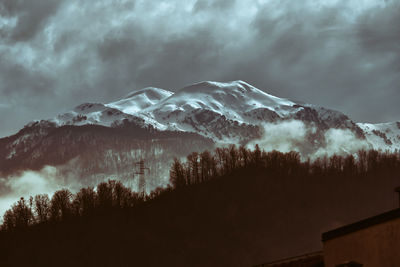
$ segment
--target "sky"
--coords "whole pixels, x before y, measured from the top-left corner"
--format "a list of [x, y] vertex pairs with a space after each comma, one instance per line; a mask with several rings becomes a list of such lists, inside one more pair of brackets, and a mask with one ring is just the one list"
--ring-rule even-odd
[[365, 122], [400, 121], [400, 0], [306, 0], [302, 1], [282, 0], [218, 0], [102, 0], [92, 1], [70, 0], [0, 0], [0, 137], [13, 134], [31, 120], [51, 118], [84, 102], [110, 102], [143, 87], [153, 86], [175, 91], [189, 84], [206, 80], [220, 81], [243, 80], [273, 95], [340, 110], [356, 121]]

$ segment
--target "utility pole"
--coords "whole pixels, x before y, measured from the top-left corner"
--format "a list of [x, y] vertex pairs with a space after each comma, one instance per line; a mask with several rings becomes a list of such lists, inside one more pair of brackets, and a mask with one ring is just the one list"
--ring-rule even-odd
[[137, 165], [139, 165], [139, 172], [133, 173], [135, 174], [139, 174], [139, 184], [138, 186], [139, 192], [138, 192], [143, 198], [146, 194], [146, 190], [145, 173], [146, 169], [149, 175], [150, 171], [150, 169], [146, 167], [145, 167], [143, 158], [140, 161], [135, 163], [135, 167]]

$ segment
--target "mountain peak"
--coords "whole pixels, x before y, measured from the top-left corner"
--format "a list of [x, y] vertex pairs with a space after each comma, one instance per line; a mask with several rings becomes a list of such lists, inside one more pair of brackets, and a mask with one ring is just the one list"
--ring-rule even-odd
[[145, 95], [150, 99], [157, 99], [159, 100], [164, 98], [173, 94], [173, 92], [168, 91], [164, 89], [153, 87], [148, 87], [138, 90], [134, 91], [122, 98], [125, 99], [126, 99], [141, 95]]
[[245, 82], [240, 80], [236, 80], [238, 81], [221, 82], [211, 81], [204, 81], [192, 84], [185, 87], [181, 89], [177, 92], [178, 94], [183, 93], [204, 93], [208, 94], [216, 92], [230, 92], [237, 91], [242, 93], [246, 93], [246, 91], [250, 91], [255, 89], [258, 90], [256, 88]]
[[160, 88], [151, 87], [147, 87], [136, 91], [132, 92], [120, 100], [107, 104], [108, 108], [109, 107], [115, 108], [124, 112], [128, 114], [135, 114], [161, 101], [162, 100], [168, 98], [174, 93]]

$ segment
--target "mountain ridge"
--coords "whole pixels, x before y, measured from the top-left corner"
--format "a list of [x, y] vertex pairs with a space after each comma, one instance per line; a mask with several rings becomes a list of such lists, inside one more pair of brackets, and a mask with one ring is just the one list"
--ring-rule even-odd
[[[400, 127], [392, 127], [396, 122], [381, 124], [359, 123], [353, 121], [346, 115], [339, 111], [325, 108], [316, 105], [297, 102], [271, 95], [241, 80], [226, 82], [203, 81], [188, 85], [174, 92], [160, 88], [148, 87], [134, 91], [115, 101], [108, 103], [82, 103], [70, 111], [59, 115], [55, 118], [48, 120], [58, 126], [69, 125], [81, 125], [92, 124], [113, 127], [119, 124], [124, 120], [134, 121], [144, 127], [150, 125], [159, 130], [165, 130], [194, 132], [212, 139], [217, 143], [247, 143], [249, 139], [259, 137], [262, 133], [261, 125], [265, 123], [279, 123], [285, 120], [299, 120], [311, 127], [316, 127], [323, 131], [333, 128], [350, 130], [360, 139], [366, 139], [374, 149], [391, 150], [400, 148], [400, 131]], [[235, 130], [226, 135], [222, 129], [216, 129], [208, 124], [218, 124], [229, 129], [235, 128], [239, 125], [243, 128], [260, 128], [257, 133], [251, 132], [235, 134]]]
[[[47, 147], [49, 143], [56, 144], [54, 157], [60, 158], [57, 164], [64, 164], [62, 159], [69, 160], [80, 157], [79, 147], [86, 147], [85, 154], [89, 158], [90, 149], [97, 150], [93, 159], [96, 163], [89, 163], [97, 166], [88, 168], [94, 171], [89, 175], [97, 175], [96, 170], [103, 170], [102, 164], [109, 166], [110, 152], [113, 156], [111, 170], [107, 174], [114, 172], [128, 178], [134, 172], [128, 167], [147, 155], [145, 149], [150, 149], [153, 164], [158, 170], [170, 165], [173, 157], [183, 157], [193, 151], [200, 151], [211, 148], [210, 141], [216, 146], [231, 144], [251, 146], [257, 143], [265, 150], [296, 150], [305, 158], [322, 156], [326, 153], [353, 153], [361, 149], [371, 149], [395, 151], [400, 150], [400, 122], [377, 124], [357, 123], [341, 112], [311, 104], [305, 104], [273, 96], [241, 80], [229, 82], [200, 82], [185, 87], [174, 93], [160, 88], [150, 87], [132, 92], [117, 100], [109, 103], [84, 103], [77, 106], [71, 111], [61, 114], [52, 119], [31, 122], [15, 135], [0, 139], [0, 173], [16, 162], [22, 162], [15, 170], [21, 170], [23, 162], [29, 162], [38, 168], [54, 161], [45, 154], [49, 152], [39, 146]], [[114, 137], [108, 141], [103, 131], [98, 132], [98, 126], [111, 129], [108, 133]], [[181, 142], [179, 133], [189, 133], [196, 134]], [[59, 131], [57, 136], [51, 136], [55, 129], [69, 126], [68, 131]], [[82, 125], [86, 128], [85, 136], [91, 136], [83, 141], [78, 133], [82, 132]], [[157, 165], [156, 160], [160, 155], [164, 155], [162, 165]], [[164, 169], [160, 175], [167, 179], [169, 169]], [[122, 153], [119, 138], [123, 141], [127, 148]], [[173, 143], [183, 146], [182, 150], [174, 150]], [[157, 137], [167, 132], [168, 138], [162, 140]], [[68, 141], [75, 146], [69, 150], [65, 147]], [[138, 139], [136, 132], [147, 133]], [[91, 143], [104, 144], [95, 148]], [[65, 156], [66, 151], [71, 151], [69, 157]], [[82, 166], [86, 173], [88, 167]], [[191, 152], [191, 144], [195, 144]]]

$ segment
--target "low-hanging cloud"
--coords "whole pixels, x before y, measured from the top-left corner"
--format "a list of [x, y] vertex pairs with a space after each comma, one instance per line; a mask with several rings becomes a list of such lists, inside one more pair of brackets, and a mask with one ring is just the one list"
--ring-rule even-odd
[[331, 156], [335, 154], [338, 155], [345, 155], [354, 154], [360, 150], [368, 150], [373, 148], [366, 140], [358, 139], [354, 133], [347, 129], [329, 129], [324, 136], [326, 142], [326, 146], [319, 148], [313, 155], [314, 158], [326, 156]]
[[2, 219], [2, 217], [5, 211], [10, 208], [12, 204], [16, 202], [22, 197], [26, 199], [37, 194], [48, 194], [51, 196], [56, 191], [67, 186], [62, 180], [57, 178], [57, 171], [55, 167], [46, 166], [40, 171], [26, 171], [17, 175], [16, 173], [13, 177], [0, 178], [0, 222]]
[[262, 138], [251, 142], [247, 145], [251, 148], [257, 144], [263, 149], [267, 151], [277, 150], [283, 152], [297, 151], [298, 152], [302, 151], [302, 147], [306, 139], [306, 136], [309, 131], [315, 131], [315, 129], [307, 127], [302, 121], [296, 120], [292, 120], [290, 121], [285, 121], [277, 123], [267, 123], [263, 125], [264, 133]]
[[325, 131], [321, 134], [316, 134], [318, 129], [314, 126], [309, 125], [299, 120], [291, 120], [272, 123], [263, 124], [264, 130], [263, 136], [259, 139], [253, 141], [248, 144], [248, 148], [253, 148], [257, 144], [266, 151], [276, 150], [282, 152], [286, 152], [295, 151], [299, 152], [303, 159], [309, 158], [313, 160], [326, 156], [329, 157], [335, 154], [338, 155], [344, 155], [355, 154], [360, 150], [366, 150], [374, 148], [365, 139], [361, 139], [356, 136], [355, 133], [347, 129], [338, 129], [332, 128]]
[[400, 49], [398, 45], [400, 22], [400, 2], [392, 0], [370, 0], [354, 1], [332, 0], [281, 1], [261, 0], [256, 1], [196, 0], [181, 1], [177, 0], [146, 1], [142, 0], [100, 0], [95, 2], [72, 0], [0, 0], [0, 101], [2, 105], [0, 115], [0, 136], [13, 133], [31, 120], [52, 117], [85, 101], [98, 102], [111, 101], [133, 90], [148, 86], [153, 86], [176, 90], [188, 84], [203, 80], [225, 81], [242, 79], [273, 94], [341, 110], [357, 121], [369, 121], [373, 122], [397, 120], [399, 112], [399, 71]]
[[[48, 194], [50, 199], [56, 190], [67, 189], [74, 193], [78, 192], [82, 188], [89, 187], [96, 187], [99, 183], [111, 180], [118, 180], [128, 187], [135, 191], [138, 187], [138, 177], [135, 179], [121, 179], [116, 175], [108, 175], [100, 174], [84, 178], [80, 176], [80, 172], [76, 168], [77, 164], [75, 159], [58, 166], [46, 166], [38, 171], [28, 170], [20, 172], [16, 172], [6, 177], [0, 177], [0, 225], [2, 221], [4, 212], [7, 210], [22, 197], [28, 200], [31, 195], [33, 197], [38, 194]], [[160, 184], [160, 179], [148, 179], [147, 184], [147, 193], [159, 186], [166, 186], [168, 183], [169, 171], [166, 167], [163, 179]]]
[[38, 194], [48, 194], [50, 199], [56, 190], [67, 189], [74, 193], [75, 193], [84, 187], [91, 186], [95, 186], [101, 182], [107, 181], [110, 177], [103, 176], [96, 179], [83, 180], [77, 179], [78, 173], [74, 166], [74, 162], [73, 160], [65, 164], [57, 167], [51, 166], [46, 166], [39, 171], [27, 170], [22, 172], [18, 172], [6, 177], [0, 178], [0, 222], [2, 221], [2, 217], [5, 211], [10, 208], [12, 204], [16, 203], [21, 197], [27, 199], [31, 196], [34, 196]]

